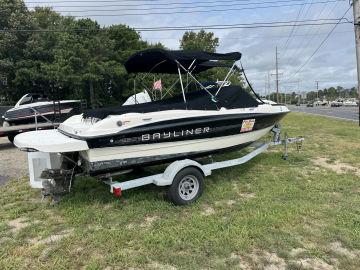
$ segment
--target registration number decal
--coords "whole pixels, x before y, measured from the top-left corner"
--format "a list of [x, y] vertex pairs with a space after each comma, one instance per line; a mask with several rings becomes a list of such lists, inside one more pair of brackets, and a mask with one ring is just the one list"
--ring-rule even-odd
[[247, 132], [252, 131], [255, 123], [255, 119], [245, 119], [247, 120], [243, 120], [240, 132]]

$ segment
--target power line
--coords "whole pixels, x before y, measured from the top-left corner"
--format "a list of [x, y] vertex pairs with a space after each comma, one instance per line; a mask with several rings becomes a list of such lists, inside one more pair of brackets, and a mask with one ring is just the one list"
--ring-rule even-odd
[[[289, 40], [287, 44], [286, 43], [286, 48], [283, 54], [283, 57], [285, 60], [288, 52], [288, 48], [291, 43], [293, 39], [292, 37], [296, 34], [299, 28], [293, 28], [293, 30], [290, 34], [289, 36]], [[306, 19], [306, 17], [309, 11], [310, 10], [313, 3], [313, 0], [310, 0], [310, 3], [305, 3], [304, 10], [307, 4], [308, 4], [308, 8], [304, 11], [303, 18]], [[322, 9], [324, 9], [325, 6], [327, 6], [327, 4], [325, 4]], [[299, 17], [297, 18], [300, 18], [301, 11], [299, 13]], [[319, 18], [320, 18], [320, 16], [316, 17]], [[304, 40], [300, 41], [303, 42], [303, 41]]]
[[294, 32], [296, 25], [297, 21], [299, 20], [300, 16], [305, 4], [302, 4], [300, 8], [298, 13], [297, 16], [296, 20], [291, 30], [287, 39], [283, 48], [283, 49], [285, 53], [284, 52], [284, 56], [285, 58], [286, 51], [288, 47], [289, 43], [290, 40]]
[[[291, 60], [297, 57], [301, 52], [306, 50], [309, 46], [314, 38], [314, 36], [310, 37], [312, 38], [306, 39], [304, 38], [301, 43], [296, 50], [288, 60], [285, 65], [285, 66], [289, 64]], [[325, 17], [329, 16], [336, 7], [338, 3], [337, 1], [327, 14]], [[323, 6], [317, 17], [317, 19], [320, 18], [320, 17], [325, 10], [327, 4]], [[310, 35], [311, 31], [314, 27], [315, 26], [311, 26], [306, 33]], [[319, 28], [313, 33], [317, 34], [318, 33], [320, 29]], [[302, 45], [306, 40], [305, 46], [302, 46]]]
[[[239, 26], [209, 27], [203, 26], [205, 27], [194, 27], [174, 28], [159, 28], [149, 29], [135, 28], [135, 30], [140, 31], [165, 31], [194, 30], [208, 29], [209, 30], [217, 30], [238, 29], [244, 29], [265, 28], [275, 28], [286, 27], [290, 27], [293, 25], [291, 24], [283, 24], [279, 25], [269, 25]], [[297, 27], [309, 26], [314, 25], [333, 25], [336, 23], [332, 22], [327, 22], [329, 23], [308, 23], [298, 24]], [[343, 21], [345, 22], [338, 23], [341, 24], [348, 24], [352, 22]]]
[[[26, 3], [36, 4], [59, 3], [80, 3], [97, 2], [95, 3], [104, 2], [119, 2], [119, 0], [98, 0], [100, 1], [92, 0], [88, 0], [84, 1], [80, 0], [61, 0], [59, 1], [26, 1]], [[167, 0], [125, 0], [121, 2], [162, 2]], [[228, 0], [224, 0], [222, 1], [211, 1], [214, 2], [225, 2]], [[250, 0], [237, 0], [240, 1], [252, 1]], [[204, 1], [204, 3], [207, 2], [209, 1]]]
[[306, 18], [306, 16], [309, 12], [311, 8], [313, 0], [310, 0], [310, 4], [309, 2], [308, 5], [307, 9], [304, 14], [303, 18]]
[[[198, 28], [205, 27], [218, 27], [237, 26], [251, 26], [262, 25], [285, 24], [292, 23], [295, 21], [274, 21], [270, 22], [254, 22], [250, 23], [230, 24], [218, 24], [206, 25], [186, 26], [168, 26], [160, 27], [143, 27], [139, 29], [148, 29], [159, 28], [164, 29], [171, 28], [171, 29], [175, 28], [179, 28], [198, 27]], [[326, 19], [313, 19], [298, 21], [302, 23], [313, 22], [335, 21], [337, 22], [340, 19], [338, 18], [330, 18]], [[344, 17], [343, 20], [347, 20]], [[349, 21], [348, 21], [346, 22], [353, 23]]]
[[[257, 7], [232, 8], [222, 9], [213, 9], [203, 10], [181, 11], [162, 12], [140, 13], [136, 13], [104, 14], [100, 14], [78, 15], [72, 15], [72, 17], [76, 17], [80, 18], [87, 17], [114, 17], [135, 16], [160, 15], [184, 14], [202, 13], [217, 12], [235, 11], [250, 10], [263, 9], [285, 7], [298, 6], [304, 4], [302, 3], [294, 3], [296, 4], [291, 4], [273, 5]], [[344, 0], [329, 0], [325, 1], [322, 1], [314, 2], [314, 4], [323, 4], [340, 1], [346, 1]], [[98, 11], [101, 12], [101, 10]]]
[[[243, 6], [250, 5], [276, 4], [283, 3], [287, 3], [290, 1], [286, 0], [279, 0], [275, 1], [267, 1], [252, 3], [236, 3], [228, 4], [206, 5], [185, 6], [179, 7], [159, 7], [153, 8], [155, 7], [141, 8], [136, 8], [114, 9], [92, 9], [82, 10], [84, 9], [78, 10], [55, 10], [58, 12], [85, 13], [88, 12], [107, 12], [128, 11], [148, 11], [156, 9], [157, 10], [170, 10], [185, 9], [204, 8], [225, 7]], [[298, 1], [296, 2], [303, 1], [304, 0], [294, 0], [293, 2]], [[105, 7], [103, 6], [93, 6], [96, 7]], [[119, 6], [117, 5], [109, 5], [112, 6]], [[143, 5], [136, 5], [139, 6], [145, 6]], [[81, 6], [76, 6], [79, 7]]]
[[[241, 29], [264, 28], [289, 27], [293, 26], [291, 22], [266, 22], [262, 23], [240, 24], [214, 25], [185, 26], [159, 27], [139, 28], [135, 27], [134, 30], [147, 32], [148, 31], [179, 31], [190, 30], [211, 29], [215, 30], [232, 29]], [[0, 29], [0, 32], [70, 32], [93, 31], [102, 31], [106, 30], [105, 28], [91, 29], [77, 28], [79, 29], [73, 28], [75, 29]], [[303, 21], [304, 23], [296, 25], [298, 27], [302, 26], [317, 25], [323, 25], [346, 24], [353, 23], [347, 20], [343, 21], [344, 17], [340, 19], [331, 19], [321, 20], [322, 22], [311, 20]]]
[[[97, 7], [109, 7], [113, 6], [122, 7], [155, 6], [164, 6], [185, 5], [207, 4], [211, 4], [215, 3], [217, 4], [224, 3], [228, 3], [249, 2], [253, 2], [253, 0], [234, 0], [212, 1], [204, 1], [200, 2], [196, 1], [192, 2], [171, 2], [159, 3], [125, 4], [118, 4], [119, 0], [114, 0], [116, 1], [85, 1], [82, 3], [93, 2], [99, 3], [106, 2], [110, 2], [110, 3], [114, 2], [117, 4], [97, 5], [75, 5], [77, 6], [71, 5], [59, 5], [61, 6], [55, 5], [45, 5], [45, 7], [48, 7], [75, 8], [92, 7], [90, 8]], [[25, 2], [27, 3], [48, 4], [53, 3], [57, 4], [62, 2]], [[288, 0], [284, 2], [295, 2], [304, 1], [306, 0]], [[38, 5], [26, 5], [30, 8], [38, 7]], [[253, 4], [255, 3], [251, 3], [249, 4]], [[177, 7], [175, 8], [179, 8], [181, 7]], [[257, 1], [255, 4], [258, 3]]]
[[[311, 43], [314, 39], [314, 36], [313, 36], [308, 39], [306, 39], [304, 38], [302, 43], [301, 44], [292, 55], [293, 57], [288, 59], [288, 60], [286, 63], [287, 66], [293, 58], [294, 59], [302, 53], [300, 52], [306, 52], [307, 49]], [[331, 7], [325, 16], [325, 17], [330, 16], [335, 9], [338, 4], [338, 2], [336, 2], [332, 8]], [[320, 17], [325, 10], [326, 4], [318, 15], [317, 18], [321, 18]], [[307, 32], [307, 34], [311, 33], [311, 31], [314, 27], [315, 26], [311, 26]], [[315, 29], [314, 34], [318, 34], [320, 30], [320, 28], [316, 28], [318, 29]], [[305, 46], [302, 46], [302, 45], [305, 40], [307, 41], [305, 44]]]
[[[313, 2], [313, 0], [310, 0], [310, 3], [307, 2], [304, 6], [304, 11], [303, 9], [304, 13], [299, 17], [301, 17], [302, 15], [303, 19], [306, 19], [306, 17], [309, 11], [311, 6], [312, 6]], [[298, 28], [296, 28], [294, 32], [294, 34], [296, 34], [298, 30]], [[307, 9], [306, 11], [305, 9], [306, 5], [307, 5], [309, 4], [308, 8]], [[322, 6], [326, 6], [329, 4], [327, 3], [324, 5]], [[290, 40], [289, 44], [290, 44], [292, 40]]]
[[345, 17], [351, 8], [351, 6], [350, 6], [339, 20], [330, 31], [322, 41], [316, 49], [310, 56], [296, 71], [296, 72], [291, 75], [287, 81], [291, 79], [303, 69], [310, 61], [316, 54], [331, 35], [339, 24], [341, 24], [341, 22]]
[[[235, 40], [254, 39], [265, 39], [274, 38], [272, 39], [286, 38], [289, 36], [287, 35], [270, 35], [262, 36], [257, 35], [257, 36], [237, 37], [232, 38], [230, 37], [219, 37], [219, 40]], [[142, 38], [146, 39], [159, 40], [179, 40], [179, 38], [169, 37], [155, 37], [153, 36], [149, 37], [143, 36]], [[308, 35], [302, 34], [293, 35], [293, 37], [315, 36], [319, 37], [323, 35], [324, 35], [324, 33], [320, 33], [318, 34], [312, 34]], [[353, 33], [352, 29], [348, 31], [339, 31], [332, 33], [335, 34], [342, 34]]]
[[[219, 1], [215, 0], [209, 1], [202, 1], [180, 2], [168, 2], [165, 0], [126, 0], [120, 2], [144, 2], [146, 3], [136, 4], [123, 4], [126, 5], [171, 5], [182, 4], [187, 5], [185, 4], [201, 3], [199, 4], [206, 3], [212, 3], [233, 2], [248, 2], [252, 1], [253, 3], [253, 0], [225, 0]], [[117, 3], [120, 1], [118, 0], [98, 0], [100, 1], [94, 0], [83, 1], [77, 0], [63, 0], [59, 1], [26, 1], [26, 4], [48, 4], [52, 3], [56, 4], [60, 3], [93, 3], [91, 2], [100, 3]], [[150, 3], [152, 2], [161, 2], [157, 4], [155, 3]], [[288, 0], [289, 2], [293, 1], [297, 1], [295, 0]], [[166, 2], [164, 3], [160, 3], [164, 1]]]

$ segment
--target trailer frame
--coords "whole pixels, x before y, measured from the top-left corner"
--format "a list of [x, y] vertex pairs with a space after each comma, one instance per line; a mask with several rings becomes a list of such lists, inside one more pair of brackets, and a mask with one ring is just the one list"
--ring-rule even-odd
[[[284, 145], [284, 152], [282, 157], [285, 161], [288, 157], [288, 144], [293, 143], [297, 143], [297, 149], [300, 150], [304, 137], [298, 137], [290, 138], [285, 134], [285, 139], [281, 139], [281, 128], [277, 126], [272, 129], [273, 135], [273, 140], [266, 142], [260, 142], [258, 141], [249, 146], [255, 149], [245, 155], [238, 158], [222, 161], [203, 164], [195, 160], [189, 159], [178, 160], [171, 163], [167, 166], [163, 173], [151, 175], [121, 182], [113, 181], [114, 174], [108, 174], [100, 176], [99, 177], [104, 183], [110, 186], [110, 192], [114, 194], [116, 197], [120, 197], [123, 191], [138, 187], [152, 184], [158, 186], [170, 186], [166, 196], [176, 205], [182, 205], [194, 202], [197, 198], [201, 196], [202, 191], [199, 187], [203, 186], [203, 178], [211, 175], [213, 171], [240, 165], [245, 163], [251, 160], [267, 150], [271, 146]], [[180, 192], [181, 187], [171, 187], [175, 184], [177, 176], [186, 169], [190, 175], [193, 177], [192, 181], [194, 182], [194, 175], [196, 175], [196, 171], [201, 172], [203, 177], [197, 177], [199, 195], [188, 200], [184, 199], [179, 199], [180, 194], [170, 194], [177, 190]], [[186, 179], [186, 175], [182, 178]]]

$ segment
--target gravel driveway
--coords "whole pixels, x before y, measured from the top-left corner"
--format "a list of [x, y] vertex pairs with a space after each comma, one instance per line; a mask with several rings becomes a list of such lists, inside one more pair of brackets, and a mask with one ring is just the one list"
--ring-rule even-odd
[[27, 154], [24, 152], [22, 152], [11, 144], [6, 138], [0, 138], [0, 185], [4, 184], [8, 181], [17, 179], [24, 176], [28, 176], [27, 158]]

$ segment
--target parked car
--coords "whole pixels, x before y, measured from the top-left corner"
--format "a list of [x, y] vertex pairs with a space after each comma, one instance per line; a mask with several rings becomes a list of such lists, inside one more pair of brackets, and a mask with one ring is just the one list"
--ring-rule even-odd
[[309, 103], [311, 102], [307, 103], [306, 107], [314, 107], [314, 103]]
[[327, 106], [328, 104], [329, 103], [325, 100], [318, 100], [314, 102], [313, 105], [316, 106]]
[[330, 104], [331, 107], [340, 107], [344, 104], [340, 101], [334, 100], [336, 101], [332, 101]]

